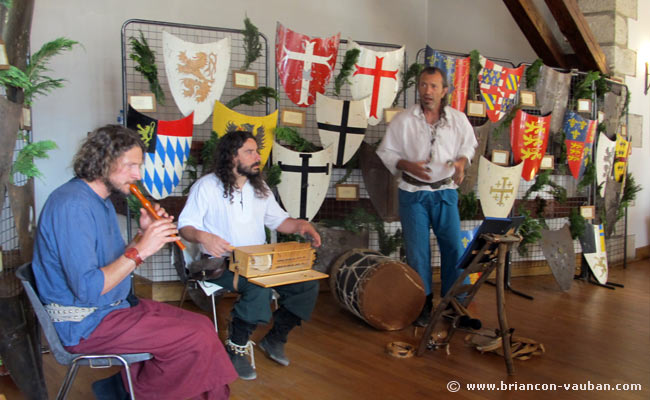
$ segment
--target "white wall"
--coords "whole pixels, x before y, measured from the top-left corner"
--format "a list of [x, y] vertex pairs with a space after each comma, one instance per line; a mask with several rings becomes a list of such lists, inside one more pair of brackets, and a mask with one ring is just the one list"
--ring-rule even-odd
[[629, 169], [635, 177], [636, 182], [642, 186], [643, 190], [638, 193], [634, 206], [628, 209], [628, 228], [629, 234], [634, 234], [636, 248], [645, 246], [650, 243], [650, 97], [650, 93], [644, 96], [645, 72], [645, 62], [650, 63], [650, 1], [640, 0], [638, 4], [637, 20], [628, 19], [628, 27], [629, 31], [628, 44], [630, 49], [637, 51], [637, 60], [636, 77], [626, 77], [626, 82], [631, 92], [630, 113], [639, 114], [643, 116], [642, 148], [633, 147], [629, 163]]
[[[62, 35], [80, 41], [84, 47], [56, 57], [53, 62], [51, 76], [68, 79], [66, 85], [49, 96], [37, 99], [34, 106], [33, 121], [35, 140], [54, 139], [61, 149], [51, 153], [51, 159], [37, 162], [44, 175], [43, 179], [36, 181], [36, 203], [38, 212], [51, 191], [71, 177], [70, 163], [79, 143], [86, 133], [103, 124], [114, 123], [121, 106], [120, 30], [124, 21], [135, 18], [242, 29], [244, 14], [248, 15], [274, 46], [276, 21], [294, 30], [313, 36], [326, 36], [340, 31], [343, 38], [406, 45], [409, 64], [414, 61], [417, 51], [426, 44], [439, 49], [461, 52], [477, 49], [486, 56], [511, 59], [516, 63], [523, 61], [532, 62], [537, 57], [501, 0], [334, 0], [317, 2], [300, 0], [229, 0], [121, 0], [101, 1], [73, 0], [38, 0], [36, 4], [32, 29], [32, 49], [37, 49], [45, 42]], [[650, 188], [649, 157], [650, 101], [643, 94], [643, 65], [639, 62], [637, 78], [627, 78], [632, 91], [631, 112], [644, 115], [644, 148], [634, 150], [630, 166], [638, 181], [644, 188]], [[645, 189], [630, 210], [630, 233], [636, 234], [636, 247], [648, 246], [650, 233], [650, 189]], [[638, 21], [630, 21], [630, 47], [638, 49], [645, 43], [647, 49], [646, 60], [650, 61], [650, 1], [639, 1]]]

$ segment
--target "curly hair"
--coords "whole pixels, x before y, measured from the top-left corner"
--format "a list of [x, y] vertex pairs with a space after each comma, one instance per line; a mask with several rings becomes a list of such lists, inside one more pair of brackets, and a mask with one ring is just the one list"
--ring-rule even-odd
[[[233, 193], [235, 189], [236, 178], [233, 171], [235, 167], [234, 159], [237, 155], [239, 150], [247, 140], [252, 139], [257, 141], [254, 135], [248, 131], [244, 131], [230, 130], [219, 141], [215, 152], [213, 169], [212, 171], [223, 184], [224, 188], [223, 198], [229, 198], [232, 203], [234, 198]], [[261, 198], [267, 197], [270, 191], [263, 179], [261, 173], [255, 176], [249, 176], [248, 179], [254, 189], [256, 197]]]
[[[418, 84], [420, 79], [423, 74], [432, 75], [438, 73], [440, 74], [442, 78], [443, 88], [449, 88], [447, 77], [445, 71], [437, 67], [431, 66], [426, 66], [421, 72], [418, 77]], [[448, 104], [448, 94], [443, 96], [440, 102], [439, 112], [440, 120], [446, 121], [446, 117], [445, 108]]]
[[76, 177], [90, 182], [99, 179], [107, 180], [114, 162], [127, 151], [136, 146], [140, 148], [144, 153], [145, 147], [141, 140], [139, 135], [134, 131], [119, 125], [107, 125], [97, 129], [88, 135], [82, 143], [73, 160], [73, 168]]

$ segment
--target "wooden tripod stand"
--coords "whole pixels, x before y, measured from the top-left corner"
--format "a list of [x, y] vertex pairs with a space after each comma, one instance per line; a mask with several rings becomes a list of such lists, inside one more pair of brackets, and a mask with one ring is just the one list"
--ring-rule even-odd
[[[511, 351], [511, 340], [512, 332], [508, 324], [505, 311], [505, 301], [504, 297], [506, 256], [514, 244], [521, 241], [521, 236], [507, 233], [503, 235], [491, 234], [481, 234], [480, 237], [484, 242], [480, 248], [472, 252], [472, 257], [470, 262], [451, 288], [432, 312], [432, 321], [428, 324], [420, 341], [416, 354], [420, 357], [427, 348], [431, 349], [448, 344], [456, 330], [466, 321], [471, 318], [467, 310], [475, 295], [494, 269], [496, 269], [496, 282], [497, 294], [496, 299], [499, 324], [498, 334], [501, 338], [506, 367], [509, 375], [514, 375], [514, 370]], [[432, 343], [431, 335], [437, 325], [441, 323], [443, 318], [451, 316], [452, 321], [446, 335], [445, 343]], [[481, 273], [480, 277], [474, 284], [468, 285], [463, 283], [466, 277], [477, 272]]]

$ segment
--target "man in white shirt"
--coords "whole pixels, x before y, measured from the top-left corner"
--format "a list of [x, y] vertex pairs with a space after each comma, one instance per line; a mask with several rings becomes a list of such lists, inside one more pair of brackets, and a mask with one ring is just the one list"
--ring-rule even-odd
[[444, 72], [436, 67], [426, 67], [418, 77], [418, 91], [421, 103], [412, 106], [394, 117], [377, 151], [384, 164], [394, 175], [401, 172], [402, 179], [399, 185], [399, 211], [404, 237], [408, 264], [418, 272], [425, 286], [427, 301], [415, 325], [426, 326], [430, 320], [433, 296], [429, 229], [433, 228], [441, 252], [441, 295], [444, 296], [462, 272], [455, 267], [463, 252], [460, 234], [460, 221], [457, 204], [458, 198], [456, 189], [463, 181], [465, 168], [473, 156], [477, 143], [472, 127], [464, 114], [446, 105], [448, 86]]
[[[178, 225], [181, 235], [188, 241], [198, 243], [205, 256], [226, 257], [234, 247], [263, 244], [266, 240], [265, 227], [283, 233], [296, 233], [310, 236], [315, 247], [320, 246], [320, 236], [308, 221], [291, 218], [278, 204], [260, 173], [260, 157], [255, 137], [250, 132], [232, 131], [221, 138], [217, 147], [215, 166], [212, 172], [199, 179], [192, 187], [186, 204], [179, 217]], [[256, 379], [256, 373], [246, 357], [252, 350], [252, 343], [248, 339], [258, 323], [268, 323], [271, 318], [270, 306], [272, 290], [248, 282], [246, 278], [239, 276], [235, 287], [233, 273], [227, 269], [214, 283], [241, 294], [233, 309], [229, 337], [226, 343], [226, 349], [241, 379]], [[290, 364], [283, 351], [289, 331], [303, 320], [308, 320], [315, 305], [319, 287], [316, 280], [274, 287], [280, 296], [278, 309], [273, 314], [274, 326], [258, 345], [273, 360], [285, 366]]]

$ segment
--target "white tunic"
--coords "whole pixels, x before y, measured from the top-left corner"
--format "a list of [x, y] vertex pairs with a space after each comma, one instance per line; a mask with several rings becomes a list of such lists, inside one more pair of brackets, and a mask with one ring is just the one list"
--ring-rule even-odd
[[[179, 217], [178, 224], [178, 229], [188, 226], [217, 235], [227, 241], [233, 246], [256, 245], [266, 243], [265, 226], [274, 231], [289, 215], [279, 205], [271, 193], [265, 198], [256, 197], [254, 189], [247, 180], [242, 190], [234, 190], [232, 203], [229, 197], [223, 198], [224, 190], [223, 184], [213, 172], [196, 181], [192, 187], [186, 203]], [[201, 251], [207, 252], [201, 244]]]
[[[394, 176], [399, 172], [396, 166], [400, 159], [416, 162], [429, 160], [427, 166], [431, 169], [429, 182], [436, 182], [452, 176], [455, 168], [446, 164], [449, 160], [454, 161], [464, 156], [468, 161], [468, 166], [478, 144], [472, 127], [465, 114], [446, 105], [445, 109], [445, 120], [441, 120], [433, 125], [428, 124], [425, 117], [420, 104], [415, 104], [394, 117], [387, 129], [386, 134], [377, 150], [377, 154]], [[415, 186], [402, 180], [399, 185], [400, 189], [411, 192], [422, 190], [434, 190], [428, 186]], [[436, 190], [457, 188], [456, 184], [452, 183], [442, 186]]]

